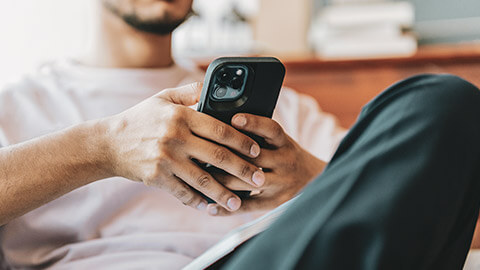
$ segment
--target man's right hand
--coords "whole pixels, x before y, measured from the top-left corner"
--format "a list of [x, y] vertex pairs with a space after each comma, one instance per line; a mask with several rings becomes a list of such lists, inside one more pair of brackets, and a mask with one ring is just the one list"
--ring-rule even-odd
[[211, 164], [237, 177], [250, 185], [254, 188], [262, 186], [265, 180], [265, 175], [259, 168], [233, 153], [231, 149], [246, 157], [255, 158], [260, 154], [260, 147], [255, 141], [228, 125], [212, 117], [194, 110], [188, 107], [197, 103], [201, 92], [201, 84], [197, 83], [174, 89], [167, 89], [129, 109], [117, 115], [104, 119], [108, 130], [106, 135], [109, 155], [108, 159], [111, 166], [112, 174], [142, 182], [147, 185], [161, 188], [176, 197], [186, 205], [202, 210], [206, 208], [207, 203], [193, 188], [204, 194], [229, 211], [234, 211], [240, 208], [241, 199], [218, 182], [208, 173], [195, 163], [192, 158]]

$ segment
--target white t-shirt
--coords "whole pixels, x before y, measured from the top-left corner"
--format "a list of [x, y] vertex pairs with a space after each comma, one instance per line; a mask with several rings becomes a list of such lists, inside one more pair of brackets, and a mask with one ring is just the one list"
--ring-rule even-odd
[[[185, 206], [172, 196], [160, 190], [121, 178], [116, 177], [99, 181], [80, 188], [6, 224], [0, 231], [0, 253], [3, 257], [4, 265], [16, 268], [87, 269], [179, 269], [210, 247], [231, 229], [257, 217], [259, 212], [228, 217], [213, 217]], [[5, 146], [18, 143], [77, 123], [118, 113], [153, 95], [163, 89], [203, 80], [203, 73], [195, 70], [188, 70], [177, 65], [163, 69], [109, 69], [86, 67], [72, 61], [59, 61], [44, 65], [34, 74], [26, 77], [0, 91], [0, 145]], [[321, 112], [313, 99], [283, 88], [274, 117], [295, 140], [319, 158], [329, 160], [345, 132], [336, 123], [333, 117]]]

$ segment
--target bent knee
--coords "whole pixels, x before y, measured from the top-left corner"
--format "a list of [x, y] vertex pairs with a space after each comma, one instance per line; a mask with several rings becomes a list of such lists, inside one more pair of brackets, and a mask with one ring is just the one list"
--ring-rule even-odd
[[434, 114], [443, 119], [446, 124], [449, 119], [453, 121], [458, 121], [458, 119], [466, 119], [471, 118], [478, 119], [480, 116], [480, 92], [478, 88], [469, 82], [457, 76], [448, 74], [441, 74], [439, 75], [425, 75], [420, 80], [420, 84], [421, 86], [415, 94], [418, 99], [421, 100], [421, 104], [427, 112]]
[[410, 100], [412, 106], [419, 106], [433, 110], [444, 108], [446, 106], [451, 107], [463, 105], [464, 106], [472, 105], [478, 107], [480, 100], [480, 91], [471, 83], [457, 76], [448, 74], [423, 74], [410, 77], [394, 84], [384, 91], [364, 107], [365, 113], [382, 104], [388, 103], [394, 100], [401, 100], [403, 99]]
[[468, 120], [468, 122], [477, 121], [480, 116], [480, 92], [477, 87], [465, 80], [457, 76], [448, 74], [423, 74], [408, 78], [393, 85], [365, 106], [361, 114], [365, 115], [377, 109], [382, 109], [393, 110], [394, 114], [402, 110], [408, 110], [415, 119], [438, 123], [442, 125], [449, 125], [461, 119]]
[[416, 76], [406, 79], [403, 83], [410, 91], [414, 92], [417, 99], [422, 101], [422, 105], [431, 109], [441, 111], [450, 110], [451, 112], [464, 111], [465, 108], [472, 107], [480, 107], [480, 92], [478, 88], [469, 82], [457, 76], [449, 74], [426, 74]]
[[472, 98], [470, 97], [478, 98], [480, 93], [478, 88], [471, 83], [460, 77], [455, 75], [447, 74], [440, 74], [436, 75], [428, 75], [428, 79], [437, 86], [435, 87], [443, 92], [440, 94], [445, 94], [449, 97], [456, 98]]

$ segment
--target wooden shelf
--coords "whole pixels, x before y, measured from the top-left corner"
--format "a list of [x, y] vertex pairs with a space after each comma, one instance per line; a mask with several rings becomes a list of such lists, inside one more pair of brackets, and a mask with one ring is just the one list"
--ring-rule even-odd
[[424, 73], [451, 73], [467, 79], [476, 85], [480, 85], [480, 44], [469, 44], [467, 45], [451, 45], [420, 47], [417, 53], [411, 57], [357, 60], [325, 60], [313, 58], [282, 59], [287, 69], [285, 85], [314, 97], [318, 102], [324, 111], [330, 112], [338, 117], [341, 125], [348, 128], [354, 123], [363, 105], [389, 86], [395, 82], [413, 75]]
[[416, 54], [408, 57], [396, 57], [361, 59], [323, 59], [312, 55], [280, 57], [282, 61], [291, 68], [320, 69], [329, 69], [351, 67], [363, 67], [367, 66], [372, 67], [395, 66], [408, 66], [429, 63], [465, 63], [480, 62], [480, 43], [469, 43], [471, 44], [451, 45], [440, 45], [420, 46]]

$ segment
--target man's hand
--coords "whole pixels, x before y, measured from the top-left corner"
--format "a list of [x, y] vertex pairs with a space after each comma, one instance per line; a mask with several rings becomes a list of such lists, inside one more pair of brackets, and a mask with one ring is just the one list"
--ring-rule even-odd
[[[241, 202], [240, 198], [226, 188], [194, 162], [192, 158], [202, 162], [208, 163], [220, 168], [244, 182], [250, 188], [261, 187], [265, 181], [265, 175], [259, 168], [231, 151], [231, 149], [246, 157], [255, 158], [260, 154], [260, 147], [255, 141], [228, 125], [207, 115], [186, 107], [197, 103], [201, 92], [201, 84], [193, 84], [175, 89], [167, 89], [124, 112], [106, 119], [108, 130], [107, 134], [112, 174], [125, 177], [133, 180], [140, 181], [149, 186], [159, 187], [173, 195], [185, 204], [201, 210], [207, 207], [206, 201], [192, 187], [215, 201], [227, 212], [239, 209]], [[271, 154], [266, 154], [261, 160], [268, 159]]]
[[[232, 119], [232, 125], [238, 129], [260, 136], [264, 138], [269, 147], [262, 149], [260, 155], [249, 160], [264, 170], [266, 178], [265, 184], [261, 187], [255, 188], [250, 187], [234, 176], [225, 174], [214, 176], [227, 187], [233, 190], [251, 190], [256, 194], [247, 199], [244, 199], [241, 207], [235, 214], [245, 212], [271, 209], [280, 205], [293, 197], [317, 175], [321, 173], [326, 165], [326, 163], [320, 160], [302, 148], [291, 138], [286, 134], [278, 123], [269, 118], [246, 114], [237, 114]], [[223, 209], [217, 205], [212, 204], [207, 207], [210, 215], [231, 215], [232, 213]]]

